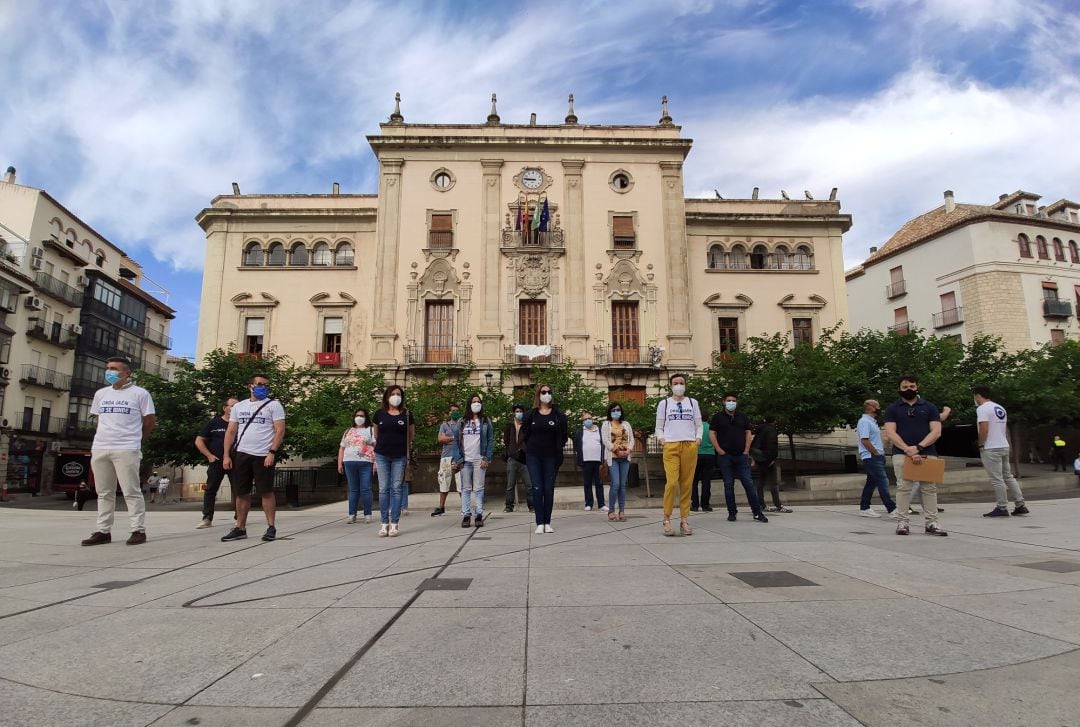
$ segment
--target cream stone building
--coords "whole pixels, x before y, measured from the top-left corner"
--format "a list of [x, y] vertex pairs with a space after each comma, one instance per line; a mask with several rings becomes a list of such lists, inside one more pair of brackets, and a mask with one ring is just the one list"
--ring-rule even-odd
[[377, 195], [323, 194], [260, 195], [235, 193], [216, 197], [197, 217], [207, 239], [197, 356], [227, 345], [252, 356], [273, 347], [294, 360], [339, 370], [372, 364], [387, 367], [387, 379], [399, 380], [439, 368], [476, 366], [476, 378], [509, 365], [516, 385], [527, 384], [532, 362], [573, 360], [596, 385], [636, 399], [665, 383], [670, 372], [708, 367], [714, 354], [745, 345], [748, 336], [785, 331], [795, 340], [812, 342], [822, 329], [847, 319], [841, 236], [852, 224], [833, 194], [830, 200], [748, 199], [686, 199], [682, 168], [692, 146], [668, 114], [666, 99], [657, 125], [581, 125], [571, 108], [561, 125], [506, 124], [498, 117], [494, 101], [486, 124], [406, 124], [399, 107], [368, 141], [380, 165]]
[[966, 343], [976, 334], [1000, 335], [1008, 350], [1018, 350], [1080, 337], [1075, 304], [1080, 307], [1080, 205], [1065, 199], [1039, 207], [1039, 195], [1021, 191], [1003, 195], [992, 205], [960, 204], [948, 190], [942, 205], [905, 223], [881, 248], [873, 248], [866, 262], [846, 274], [852, 328], [891, 329], [904, 334], [912, 325], [938, 335], [955, 336]]

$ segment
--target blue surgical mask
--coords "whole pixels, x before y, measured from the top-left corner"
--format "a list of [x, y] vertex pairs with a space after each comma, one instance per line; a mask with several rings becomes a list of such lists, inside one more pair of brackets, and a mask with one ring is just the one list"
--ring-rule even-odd
[[268, 397], [270, 391], [268, 386], [261, 385], [257, 385], [252, 388], [252, 393], [255, 398], [260, 400], [264, 399]]
[[726, 411], [732, 412], [736, 410], [737, 406], [737, 402], [733, 401], [729, 401], [724, 403]]
[[592, 428], [593, 424], [593, 420], [591, 419], [587, 419], [583, 421], [583, 424], [586, 429]]
[[614, 420], [620, 420], [623, 413], [619, 410], [613, 410], [611, 413], [611, 418]]
[[524, 413], [519, 411], [520, 412], [515, 412], [515, 419], [519, 421], [523, 420]]
[[106, 370], [104, 374], [104, 378], [106, 382], [110, 385], [114, 385], [121, 380], [121, 374], [114, 370]]

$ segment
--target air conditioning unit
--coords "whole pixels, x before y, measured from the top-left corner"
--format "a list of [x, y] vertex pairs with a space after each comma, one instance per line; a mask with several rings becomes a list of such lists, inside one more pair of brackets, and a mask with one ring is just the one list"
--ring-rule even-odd
[[0, 379], [9, 380], [11, 376], [11, 372], [10, 368], [4, 367], [0, 369]]
[[72, 324], [70, 328], [72, 334], [76, 335], [80, 335], [83, 331], [83, 327], [79, 324]]
[[43, 309], [43, 302], [38, 296], [30, 296], [25, 299], [24, 305], [26, 309], [38, 311]]
[[44, 249], [40, 247], [34, 247], [31, 251], [31, 256], [34, 258], [42, 258], [44, 254]]
[[89, 278], [84, 275], [79, 275], [76, 281], [76, 285], [79, 287], [85, 287], [89, 285]]
[[32, 270], [41, 270], [43, 266], [43, 258], [39, 257], [32, 257], [30, 262]]

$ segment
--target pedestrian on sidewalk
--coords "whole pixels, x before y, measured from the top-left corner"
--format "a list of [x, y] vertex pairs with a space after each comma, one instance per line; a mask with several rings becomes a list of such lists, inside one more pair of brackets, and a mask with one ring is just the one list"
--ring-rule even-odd
[[339, 445], [337, 460], [338, 472], [346, 476], [348, 491], [348, 524], [356, 523], [360, 506], [363, 505], [363, 523], [370, 523], [373, 503], [372, 480], [375, 457], [375, 435], [367, 409], [359, 408], [354, 412], [353, 425], [344, 432]]
[[1054, 468], [1054, 472], [1059, 471], [1059, 466], [1061, 472], [1066, 472], [1067, 460], [1066, 448], [1067, 444], [1065, 440], [1055, 433], [1052, 442], [1051, 451], [1051, 455]]
[[378, 474], [381, 523], [378, 537], [396, 537], [399, 533], [402, 490], [409, 452], [415, 435], [415, 423], [411, 412], [405, 405], [405, 390], [399, 385], [390, 385], [384, 390], [382, 406], [373, 416], [375, 444], [375, 468]]
[[702, 411], [702, 437], [698, 451], [691, 497], [691, 512], [699, 511], [712, 512], [711, 501], [711, 482], [716, 466], [716, 452], [710, 434], [711, 427], [707, 413]]
[[872, 398], [864, 401], [864, 412], [857, 425], [858, 452], [866, 477], [860, 500], [860, 515], [868, 517], [880, 517], [879, 513], [871, 508], [871, 495], [876, 489], [888, 515], [893, 515], [897, 507], [890, 494], [885, 464], [884, 448], [880, 428], [877, 423], [877, 414], [880, 410], [880, 403]]
[[991, 400], [991, 392], [988, 386], [976, 386], [972, 390], [976, 411], [978, 442], [981, 460], [993, 487], [996, 501], [995, 508], [983, 517], [1009, 517], [1008, 504], [1010, 496], [1014, 504], [1012, 515], [1029, 515], [1020, 486], [1011, 470], [1010, 459], [1010, 445], [1007, 434], [1007, 412], [1004, 407]]
[[78, 511], [82, 511], [86, 503], [95, 496], [94, 492], [87, 484], [85, 480], [80, 480], [76, 493], [76, 506]]
[[693, 480], [696, 467], [698, 450], [702, 439], [703, 427], [701, 410], [697, 400], [685, 396], [686, 380], [684, 375], [676, 373], [669, 378], [671, 395], [658, 404], [655, 422], [655, 435], [663, 450], [663, 460], [665, 472], [665, 487], [663, 503], [663, 534], [671, 537], [675, 534], [670, 521], [678, 495], [680, 514], [680, 531], [683, 536], [693, 535], [689, 520]]
[[147, 479], [147, 489], [150, 495], [149, 503], [153, 504], [157, 502], [158, 494], [158, 485], [160, 478], [157, 471], [153, 471]]
[[250, 397], [234, 404], [230, 412], [228, 429], [225, 436], [223, 466], [225, 470], [232, 470], [236, 511], [236, 525], [220, 540], [227, 542], [247, 538], [246, 526], [251, 507], [252, 489], [257, 490], [268, 526], [261, 539], [268, 542], [276, 539], [276, 502], [274, 490], [277, 456], [285, 435], [285, 410], [279, 401], [270, 396], [270, 380], [265, 374], [257, 373], [249, 380]]
[[441, 447], [440, 462], [437, 478], [439, 489], [439, 504], [431, 513], [432, 518], [445, 515], [445, 505], [448, 494], [452, 486], [456, 487], [460, 494], [460, 474], [454, 471], [453, 455], [460, 425], [461, 413], [458, 404], [450, 404], [446, 419], [441, 423], [437, 435], [437, 442]]
[[114, 518], [117, 485], [121, 488], [130, 515], [131, 533], [126, 542], [129, 546], [146, 542], [145, 525], [145, 501], [140, 485], [141, 448], [156, 425], [155, 407], [150, 393], [130, 381], [131, 369], [129, 362], [120, 356], [107, 359], [105, 375], [106, 386], [95, 393], [90, 413], [97, 417], [97, 426], [91, 449], [91, 465], [98, 497], [98, 513], [96, 530], [90, 537], [82, 541], [82, 546], [92, 546], [111, 542], [111, 529]]
[[596, 505], [602, 511], [607, 511], [604, 500], [604, 490], [600, 475], [600, 469], [607, 457], [607, 450], [610, 446], [610, 438], [604, 439], [600, 427], [596, 426], [592, 413], [586, 410], [581, 416], [582, 426], [573, 432], [572, 439], [576, 462], [581, 471], [584, 489], [584, 510], [589, 512], [593, 509], [595, 489]]
[[625, 509], [626, 489], [632, 452], [635, 444], [634, 433], [631, 424], [623, 419], [623, 411], [620, 402], [609, 403], [607, 419], [601, 427], [601, 438], [606, 443], [605, 455], [611, 478], [608, 501], [609, 512], [608, 520], [626, 522]]
[[478, 528], [484, 525], [484, 513], [483, 509], [485, 493], [486, 475], [493, 456], [494, 444], [493, 424], [483, 411], [483, 399], [478, 392], [470, 397], [468, 408], [460, 426], [453, 456], [454, 464], [460, 467], [460, 481], [462, 516], [462, 528], [473, 526]]
[[216, 498], [221, 484], [225, 477], [229, 477], [230, 491], [234, 490], [232, 482], [232, 473], [224, 470], [222, 461], [224, 454], [224, 441], [232, 406], [237, 403], [237, 399], [231, 397], [220, 403], [222, 414], [214, 417], [204, 424], [195, 439], [195, 447], [207, 460], [207, 479], [203, 496], [202, 520], [196, 529], [210, 528], [215, 514]]
[[745, 493], [754, 520], [767, 524], [768, 519], [763, 510], [754, 485], [748, 452], [752, 441], [751, 424], [748, 418], [737, 410], [737, 395], [734, 391], [724, 395], [723, 404], [724, 408], [716, 413], [711, 420], [710, 435], [717, 454], [717, 461], [724, 483], [725, 502], [728, 513], [728, 521], [737, 521], [737, 508], [734, 489], [734, 481], [737, 476]]
[[[764, 511], [777, 513], [792, 513], [791, 509], [783, 505], [781, 501], [777, 475], [776, 461], [779, 453], [778, 440], [778, 431], [773, 417], [767, 415], [755, 434], [750, 446], [751, 457], [758, 470], [758, 476], [756, 480], [756, 490], [758, 501]], [[767, 486], [774, 506], [766, 509], [764, 491]]]
[[508, 513], [513, 512], [517, 493], [517, 480], [521, 479], [525, 494], [525, 498], [529, 512], [533, 512], [534, 508], [531, 482], [525, 462], [525, 453], [520, 442], [520, 431], [525, 413], [525, 408], [523, 404], [515, 403], [512, 408], [512, 417], [505, 425], [503, 435], [504, 458], [506, 463], [506, 478], [505, 505], [504, 512]]
[[168, 504], [168, 495], [171, 482], [170, 478], [166, 475], [162, 475], [158, 480], [157, 487], [157, 492], [162, 504]]
[[568, 419], [556, 405], [552, 387], [547, 384], [539, 384], [536, 390], [533, 408], [524, 415], [520, 432], [521, 440], [526, 452], [526, 463], [533, 489], [533, 502], [535, 510], [536, 534], [552, 533], [551, 516], [553, 510], [555, 482], [563, 460], [563, 452], [568, 436]]
[[[909, 532], [909, 512], [913, 481], [904, 479], [904, 463], [908, 459], [917, 464], [938, 454], [934, 445], [940, 437], [942, 428], [941, 413], [935, 405], [920, 397], [917, 376], [907, 375], [899, 380], [900, 398], [885, 410], [885, 433], [894, 446], [892, 461], [897, 483], [897, 502], [898, 522], [896, 534], [906, 536]], [[923, 500], [923, 513], [925, 520], [925, 531], [927, 535], [946, 536], [947, 532], [938, 524], [937, 497], [937, 483], [920, 482]]]

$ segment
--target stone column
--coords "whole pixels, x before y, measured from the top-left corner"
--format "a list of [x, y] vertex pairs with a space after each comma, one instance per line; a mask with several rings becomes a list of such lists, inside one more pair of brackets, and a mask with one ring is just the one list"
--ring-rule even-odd
[[587, 347], [589, 336], [585, 322], [586, 304], [584, 217], [584, 196], [582, 174], [585, 161], [581, 159], [563, 159], [566, 202], [565, 222], [566, 276], [567, 284], [565, 294], [566, 327], [563, 335], [568, 356], [579, 362], [591, 360]]
[[371, 335], [372, 339], [371, 364], [395, 364], [395, 342], [398, 337], [396, 326], [396, 292], [398, 281], [398, 270], [401, 199], [401, 172], [404, 159], [382, 159], [379, 189], [375, 286], [374, 297], [374, 317]]
[[662, 207], [665, 248], [667, 252], [667, 297], [668, 309], [667, 332], [667, 363], [669, 368], [686, 368], [694, 365], [691, 347], [688, 252], [685, 218], [685, 201], [682, 174], [682, 161], [661, 161], [660, 165], [662, 182]]
[[482, 257], [481, 261], [482, 295], [480, 323], [477, 331], [478, 347], [476, 361], [482, 365], [500, 365], [502, 358], [502, 338], [499, 313], [501, 240], [501, 179], [503, 160], [481, 160], [483, 175], [481, 190], [481, 229]]

